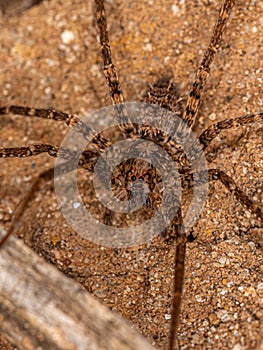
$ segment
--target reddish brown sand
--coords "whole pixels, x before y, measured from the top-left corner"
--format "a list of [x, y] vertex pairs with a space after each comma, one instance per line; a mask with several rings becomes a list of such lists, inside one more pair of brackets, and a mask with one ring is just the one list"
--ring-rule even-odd
[[[221, 184], [212, 184], [204, 210], [195, 228], [196, 241], [188, 245], [186, 261], [185, 291], [179, 330], [179, 344], [181, 349], [228, 349], [235, 350], [256, 349], [260, 344], [263, 332], [263, 278], [262, 229], [259, 222], [232, 197]], [[13, 104], [46, 108], [51, 107], [80, 115], [110, 104], [107, 88], [103, 77], [92, 2], [72, 0], [58, 1], [46, 1], [16, 17], [1, 19], [0, 44], [0, 105]], [[159, 240], [146, 249], [135, 248], [133, 252], [115, 251], [97, 246], [80, 238], [61, 216], [55, 196], [50, 187], [44, 187], [28, 212], [19, 233], [33, 249], [81, 284], [105, 303], [129, 319], [157, 346], [164, 348], [169, 327], [174, 247], [168, 247]], [[210, 35], [221, 1], [172, 1], [168, 0], [126, 1], [106, 1], [113, 55], [119, 71], [125, 97], [129, 101], [139, 101], [147, 85], [162, 75], [174, 76], [184, 102]], [[234, 11], [224, 39], [223, 49], [216, 57], [200, 110], [197, 131], [204, 130], [211, 122], [248, 113], [263, 111], [262, 86], [263, 42], [263, 1], [238, 3]], [[208, 159], [213, 161], [213, 166], [226, 171], [250, 197], [260, 204], [263, 198], [262, 185], [263, 168], [262, 147], [262, 124], [223, 133], [211, 146]], [[7, 228], [14, 209], [36, 175], [54, 163], [48, 156], [42, 155], [33, 159], [21, 160], [1, 159], [0, 225]], [[59, 145], [68, 130], [66, 126], [50, 121], [5, 116], [1, 118], [0, 146], [8, 147], [43, 142]], [[68, 43], [67, 30], [74, 35]], [[82, 186], [85, 191], [85, 181]]]

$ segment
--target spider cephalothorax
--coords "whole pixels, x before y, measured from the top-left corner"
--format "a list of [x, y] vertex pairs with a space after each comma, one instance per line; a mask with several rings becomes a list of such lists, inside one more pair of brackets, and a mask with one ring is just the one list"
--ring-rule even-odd
[[[130, 159], [123, 162], [114, 170], [112, 178], [112, 189], [117, 198], [121, 200], [127, 200], [131, 202], [131, 207], [133, 203], [137, 208], [144, 207], [143, 211], [148, 210], [153, 210], [159, 207], [160, 203], [161, 203], [162, 181], [161, 177], [157, 170], [147, 161], [140, 159]], [[135, 211], [134, 207], [131, 211]]]

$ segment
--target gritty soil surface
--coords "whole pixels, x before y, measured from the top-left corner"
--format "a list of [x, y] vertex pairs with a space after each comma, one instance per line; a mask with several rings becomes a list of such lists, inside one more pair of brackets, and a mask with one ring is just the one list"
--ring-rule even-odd
[[[229, 349], [236, 350], [255, 349], [259, 346], [263, 332], [263, 253], [262, 224], [247, 210], [219, 183], [212, 183], [204, 209], [194, 229], [197, 239], [187, 247], [184, 296], [178, 334], [180, 349]], [[103, 76], [92, 1], [52, 0], [43, 3], [15, 17], [1, 18], [0, 49], [0, 106], [13, 104], [43, 108], [53, 108], [81, 115], [111, 104]], [[158, 237], [146, 246], [125, 250], [105, 248], [83, 239], [69, 226], [61, 214], [52, 187], [43, 185], [24, 217], [18, 233], [39, 254], [81, 284], [101, 301], [133, 322], [154, 346], [164, 349], [168, 337], [172, 288], [175, 244], [167, 244]], [[184, 103], [208, 40], [222, 1], [178, 0], [118, 1], [106, 1], [112, 50], [127, 101], [139, 101], [148, 84], [163, 76], [174, 77]], [[215, 121], [263, 110], [262, 82], [263, 46], [263, 1], [238, 3], [233, 12], [223, 43], [223, 48], [215, 58], [210, 78], [204, 94], [196, 128], [197, 134]], [[207, 153], [208, 167], [221, 169], [234, 178], [242, 190], [261, 206], [263, 198], [262, 184], [263, 168], [262, 143], [262, 124], [226, 131], [212, 143]], [[55, 161], [44, 154], [33, 159], [0, 159], [0, 225], [7, 229], [14, 210], [36, 176], [53, 165]], [[40, 142], [59, 145], [69, 130], [64, 124], [39, 119], [8, 116], [1, 116], [0, 147], [14, 147]], [[86, 180], [91, 176], [82, 172], [79, 183], [88, 201], [92, 203]]]

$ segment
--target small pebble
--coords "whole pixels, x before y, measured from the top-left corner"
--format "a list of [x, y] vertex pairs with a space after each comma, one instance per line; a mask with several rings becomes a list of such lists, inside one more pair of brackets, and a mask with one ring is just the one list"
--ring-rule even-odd
[[216, 313], [217, 315], [217, 316], [222, 322], [226, 322], [230, 321], [230, 317], [227, 311], [225, 310], [220, 310]]
[[172, 4], [172, 8], [171, 8], [174, 15], [177, 15], [180, 11], [179, 7], [178, 6], [174, 4], [173, 6]]
[[74, 33], [68, 30], [64, 30], [66, 31], [62, 32], [61, 37], [61, 39], [63, 43], [64, 44], [66, 45], [71, 43], [75, 38]]

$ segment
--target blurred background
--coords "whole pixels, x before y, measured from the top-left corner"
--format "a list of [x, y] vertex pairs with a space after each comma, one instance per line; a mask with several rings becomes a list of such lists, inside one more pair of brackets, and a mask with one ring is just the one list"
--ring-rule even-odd
[[10, 15], [16, 14], [28, 8], [41, 2], [43, 0], [0, 0], [0, 8], [3, 14]]

